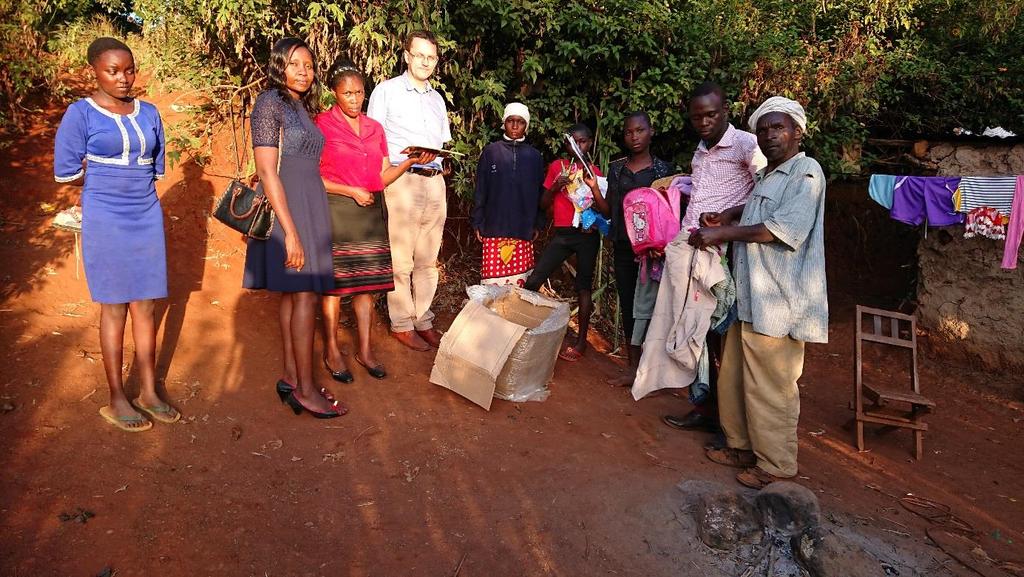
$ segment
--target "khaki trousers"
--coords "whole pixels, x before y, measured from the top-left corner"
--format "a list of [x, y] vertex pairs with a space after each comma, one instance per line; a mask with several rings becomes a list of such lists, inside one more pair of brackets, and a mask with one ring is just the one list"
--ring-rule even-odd
[[406, 172], [387, 188], [384, 193], [388, 216], [388, 231], [391, 248], [395, 290], [387, 294], [391, 329], [396, 332], [431, 329], [434, 315], [430, 309], [438, 284], [437, 263], [447, 211], [445, 182], [442, 175], [429, 177]]
[[788, 337], [777, 338], [756, 333], [750, 323], [736, 322], [727, 334], [718, 383], [718, 404], [720, 420], [729, 447], [744, 450], [752, 450], [757, 458], [757, 464], [762, 470], [779, 477], [791, 477], [797, 475], [797, 429], [800, 407], [799, 391], [797, 381], [802, 374], [805, 343]]

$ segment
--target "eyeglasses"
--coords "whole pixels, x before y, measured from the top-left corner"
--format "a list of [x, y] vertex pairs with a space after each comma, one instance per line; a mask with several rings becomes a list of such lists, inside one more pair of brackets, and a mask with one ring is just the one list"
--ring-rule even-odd
[[439, 59], [436, 55], [427, 55], [416, 53], [412, 53], [407, 51], [406, 53], [414, 60], [420, 61], [425, 63], [429, 65], [434, 65], [438, 63]]

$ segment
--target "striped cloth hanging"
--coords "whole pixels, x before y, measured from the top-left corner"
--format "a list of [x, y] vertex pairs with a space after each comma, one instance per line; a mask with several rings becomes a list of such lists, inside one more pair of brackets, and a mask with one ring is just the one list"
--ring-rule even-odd
[[1009, 215], [1014, 195], [1016, 180], [1016, 176], [966, 176], [961, 179], [958, 191], [959, 202], [956, 211], [966, 213], [981, 207], [988, 207], [996, 209], [1004, 215]]

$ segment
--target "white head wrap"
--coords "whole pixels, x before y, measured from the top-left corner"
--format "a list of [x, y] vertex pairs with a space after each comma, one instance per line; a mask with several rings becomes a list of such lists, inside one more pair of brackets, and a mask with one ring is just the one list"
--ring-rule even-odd
[[517, 116], [522, 118], [526, 121], [528, 129], [530, 121], [530, 112], [526, 105], [518, 102], [513, 102], [506, 105], [502, 118], [502, 123], [511, 116]]
[[779, 96], [774, 96], [769, 98], [753, 112], [749, 120], [749, 126], [752, 132], [756, 132], [758, 119], [766, 114], [774, 112], [781, 112], [789, 115], [802, 131], [806, 131], [806, 115], [804, 109], [797, 101]]

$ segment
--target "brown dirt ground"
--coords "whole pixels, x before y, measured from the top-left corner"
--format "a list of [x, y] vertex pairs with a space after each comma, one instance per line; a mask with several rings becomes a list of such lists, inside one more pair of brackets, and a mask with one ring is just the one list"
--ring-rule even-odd
[[[724, 575], [692, 535], [678, 530], [675, 484], [688, 477], [732, 484], [732, 472], [703, 459], [704, 436], [669, 430], [659, 416], [688, 410], [685, 398], [664, 395], [634, 403], [626, 391], [603, 384], [622, 362], [594, 351], [578, 364], [559, 363], [547, 402], [518, 404], [497, 401], [489, 413], [428, 382], [431, 354], [403, 351], [378, 324], [374, 337], [391, 376], [380, 383], [357, 371], [357, 383], [342, 387], [316, 372], [352, 408], [348, 417], [327, 421], [294, 416], [279, 404], [271, 388], [278, 375], [279, 351], [275, 296], [239, 289], [244, 245], [206, 214], [226, 181], [192, 164], [177, 165], [158, 186], [167, 220], [171, 285], [159, 337], [159, 373], [187, 421], [134, 436], [107, 426], [96, 413], [106, 400], [97, 333], [98, 310], [75, 271], [72, 235], [51, 229], [38, 203], [73, 204], [79, 190], [52, 182], [52, 137], [62, 111], [51, 108], [0, 158], [0, 347], [6, 360], [0, 381], [0, 401], [15, 408], [0, 415], [0, 575], [93, 575], [110, 566], [120, 575], [502, 575]], [[980, 544], [993, 557], [1024, 562], [1024, 460], [1021, 455], [1024, 406], [984, 386], [990, 376], [922, 360], [924, 390], [939, 402], [921, 463], [910, 458], [911, 434], [868, 435], [868, 451], [859, 455], [851, 445], [852, 298], [846, 295], [858, 284], [844, 280], [855, 260], [831, 250], [833, 307], [830, 345], [808, 347], [800, 432], [801, 482], [820, 494], [824, 510], [892, 549], [891, 562], [906, 575], [968, 575], [924, 537], [928, 522], [901, 509], [895, 497], [910, 492], [947, 504], [980, 532]], [[96, 514], [85, 525], [57, 518], [80, 507]], [[151, 97], [174, 123], [166, 96]], [[209, 171], [228, 173], [229, 161], [221, 157]], [[455, 311], [445, 308], [442, 327]]]

